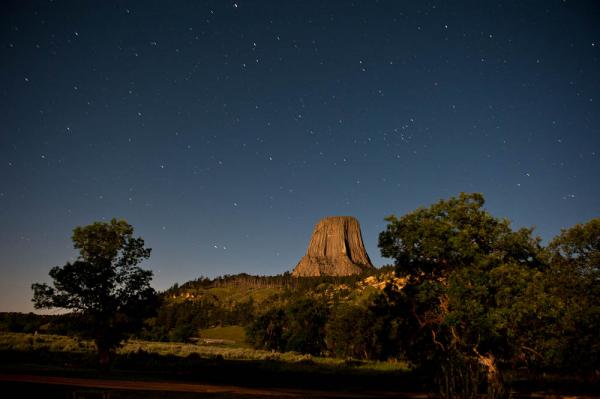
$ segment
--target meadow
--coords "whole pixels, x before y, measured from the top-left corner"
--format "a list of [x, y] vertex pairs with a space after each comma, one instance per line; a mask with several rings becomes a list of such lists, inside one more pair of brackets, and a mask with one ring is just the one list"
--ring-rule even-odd
[[0, 374], [29, 374], [66, 377], [119, 379], [141, 381], [173, 381], [274, 389], [325, 389], [338, 392], [374, 391], [389, 392], [420, 389], [420, 384], [404, 361], [370, 361], [321, 357], [293, 352], [282, 353], [249, 348], [246, 344], [232, 339], [239, 338], [239, 327], [226, 327], [223, 331], [212, 329], [200, 331], [200, 337], [229, 337], [229, 339], [213, 338], [201, 338], [195, 343], [155, 342], [140, 340], [128, 340], [118, 349], [109, 371], [99, 371], [96, 351], [92, 342], [62, 335], [17, 333], [0, 333]]
[[[186, 382], [265, 389], [298, 394], [320, 392], [319, 397], [360, 397], [365, 394], [374, 397], [387, 397], [391, 394], [406, 395], [411, 392], [422, 392], [424, 379], [403, 361], [375, 361], [319, 357], [293, 352], [277, 352], [253, 349], [238, 340], [243, 337], [243, 329], [236, 326], [201, 330], [199, 340], [195, 343], [157, 342], [132, 339], [124, 342], [117, 352], [110, 371], [99, 371], [93, 342], [62, 335], [0, 332], [0, 374], [31, 374], [35, 375], [118, 380]], [[534, 381], [528, 376], [512, 375], [514, 397], [529, 397], [533, 391], [545, 398], [549, 389], [576, 393], [588, 398], [595, 388], [569, 378], [562, 380], [555, 374]], [[81, 392], [72, 388], [33, 384], [2, 382], [0, 387], [17, 388], [36, 396], [63, 398]], [[110, 398], [182, 398], [195, 397], [193, 393], [130, 391], [110, 390]], [[209, 398], [230, 398], [253, 397], [231, 393], [202, 394]], [[94, 392], [95, 397], [103, 397], [107, 389], [84, 392]]]
[[[156, 342], [132, 339], [127, 341], [117, 350], [117, 354], [123, 356], [143, 353], [164, 356], [173, 356], [183, 358], [190, 356], [208, 359], [259, 361], [278, 361], [290, 363], [311, 364], [343, 368], [379, 371], [409, 371], [408, 363], [400, 361], [363, 361], [315, 356], [293, 352], [278, 352], [254, 349], [250, 348], [243, 342], [236, 341], [231, 338], [240, 338], [239, 327], [230, 327], [202, 330], [200, 333], [201, 337], [207, 337], [208, 344], [201, 339], [196, 343]], [[93, 342], [72, 337], [48, 334], [10, 333], [0, 333], [0, 351], [18, 351], [23, 352], [38, 351], [90, 354], [95, 354], [95, 347]]]

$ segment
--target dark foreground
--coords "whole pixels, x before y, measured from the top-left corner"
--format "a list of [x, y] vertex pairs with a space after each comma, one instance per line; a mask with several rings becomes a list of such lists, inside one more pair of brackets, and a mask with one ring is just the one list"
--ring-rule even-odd
[[[428, 397], [423, 382], [418, 376], [408, 371], [386, 371], [362, 370], [355, 365], [330, 367], [308, 362], [293, 363], [269, 360], [269, 361], [209, 359], [196, 356], [181, 357], [142, 353], [133, 353], [117, 356], [110, 371], [101, 372], [97, 370], [95, 356], [89, 354], [41, 351], [23, 351], [8, 350], [0, 352], [0, 392], [11, 392], [21, 397], [87, 399], [93, 398], [112, 399], [120, 398], [132, 399], [243, 398], [375, 398], [406, 397], [423, 398]], [[597, 384], [583, 384], [579, 381], [560, 380], [556, 377], [539, 380], [513, 380], [512, 389], [514, 398], [600, 398]]]
[[59, 398], [141, 398], [145, 399], [164, 398], [255, 398], [259, 397], [282, 398], [361, 398], [426, 397], [419, 393], [421, 385], [406, 371], [363, 370], [351, 361], [345, 366], [330, 366], [306, 361], [293, 363], [275, 360], [226, 360], [221, 357], [205, 358], [194, 355], [185, 357], [147, 353], [132, 353], [117, 356], [110, 371], [98, 372], [96, 356], [89, 354], [38, 350], [28, 351], [6, 350], [0, 352], [0, 390], [22, 393], [22, 397]]
[[421, 393], [406, 393], [375, 391], [332, 391], [305, 389], [266, 388], [252, 388], [230, 385], [216, 385], [167, 381], [142, 381], [57, 377], [47, 376], [14, 374], [0, 375], [0, 386], [10, 388], [9, 392], [20, 392], [42, 397], [58, 398], [67, 395], [72, 396], [123, 398], [183, 398], [192, 397], [243, 398], [248, 397], [287, 398], [381, 398], [404, 397], [424, 398], [428, 396]]
[[[232, 399], [249, 398], [346, 398], [350, 399], [373, 398], [427, 398], [428, 394], [421, 392], [348, 391], [334, 391], [303, 389], [266, 388], [252, 388], [229, 385], [216, 385], [167, 381], [142, 381], [57, 377], [34, 375], [12, 374], [0, 374], [0, 388], [4, 392], [11, 392], [24, 397], [35, 397], [53, 399], [65, 398], [82, 399], [153, 399], [157, 398], [166, 399], [210, 398]], [[566, 398], [571, 399], [598, 398], [593, 395], [576, 395], [554, 394], [541, 392], [531, 393], [514, 393], [513, 398]]]

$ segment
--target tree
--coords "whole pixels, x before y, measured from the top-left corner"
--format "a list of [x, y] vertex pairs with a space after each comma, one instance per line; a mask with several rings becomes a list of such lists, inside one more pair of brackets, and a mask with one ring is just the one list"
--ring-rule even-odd
[[260, 315], [251, 323], [246, 328], [246, 333], [248, 341], [256, 348], [279, 351], [284, 351], [286, 343], [283, 335], [286, 322], [286, 318], [285, 311], [278, 307], [273, 307]]
[[369, 309], [361, 306], [343, 303], [334, 308], [331, 316], [326, 325], [326, 340], [328, 348], [336, 357], [351, 357], [361, 359], [370, 359], [377, 350], [374, 348], [379, 344], [373, 338], [380, 328]]
[[326, 326], [326, 335], [325, 339], [329, 350], [337, 357], [349, 357], [361, 359], [374, 359], [383, 360], [397, 355], [400, 346], [396, 339], [397, 335], [398, 320], [393, 313], [394, 308], [390, 307], [384, 294], [377, 293], [366, 303], [340, 303], [332, 311]]
[[[390, 292], [401, 316], [404, 349], [410, 360], [431, 376], [440, 396], [447, 397], [473, 397], [482, 381], [487, 383], [488, 396], [495, 397], [504, 395], [501, 368], [502, 362], [512, 359], [518, 352], [511, 337], [517, 334], [516, 326], [511, 323], [511, 315], [507, 308], [524, 295], [534, 272], [543, 266], [539, 239], [531, 237], [532, 229], [511, 230], [509, 221], [496, 218], [483, 209], [484, 199], [482, 194], [462, 194], [458, 197], [443, 200], [427, 208], [421, 208], [399, 218], [392, 215], [386, 219], [390, 223], [378, 238], [382, 256], [395, 258], [396, 274], [407, 277], [407, 285], [400, 292]], [[498, 281], [510, 281], [509, 285], [498, 285]]]
[[537, 350], [544, 354], [547, 366], [580, 374], [597, 375], [600, 370], [600, 339], [597, 334], [600, 329], [600, 218], [595, 218], [584, 224], [579, 224], [564, 230], [552, 240], [548, 247], [550, 262], [550, 268], [543, 281], [545, 291], [553, 300], [554, 329], [547, 331]]
[[191, 342], [191, 338], [198, 335], [198, 330], [193, 326], [195, 325], [189, 324], [181, 323], [171, 330], [169, 334], [169, 340], [175, 342]]
[[49, 273], [53, 281], [53, 285], [35, 283], [31, 285], [34, 292], [33, 301], [36, 309], [47, 308], [60, 308], [70, 310], [78, 316], [78, 328], [81, 335], [94, 340], [99, 354], [100, 365], [104, 368], [108, 365], [116, 347], [131, 333], [137, 331], [142, 327], [144, 319], [154, 314], [158, 303], [158, 298], [155, 291], [150, 285], [152, 271], [141, 269], [137, 264], [150, 257], [151, 249], [145, 248], [143, 239], [133, 237], [133, 227], [123, 220], [113, 219], [109, 222], [97, 222], [87, 226], [75, 228], [72, 237], [75, 249], [79, 250], [79, 256], [74, 262], [52, 268]]
[[286, 342], [286, 350], [318, 355], [326, 348], [325, 339], [325, 326], [328, 316], [328, 310], [327, 305], [323, 301], [307, 297], [302, 297], [293, 301], [286, 309], [286, 324], [284, 330], [284, 338]]
[[550, 251], [553, 262], [567, 264], [574, 273], [584, 276], [591, 276], [593, 280], [597, 280], [600, 274], [600, 218], [595, 218], [584, 224], [579, 224], [567, 229], [563, 229], [559, 235], [553, 239], [549, 246]]
[[325, 350], [325, 325], [328, 315], [328, 308], [324, 302], [307, 297], [292, 298], [284, 307], [276, 306], [269, 309], [260, 315], [246, 327], [247, 340], [257, 348], [281, 351], [293, 351], [315, 355], [318, 355]]

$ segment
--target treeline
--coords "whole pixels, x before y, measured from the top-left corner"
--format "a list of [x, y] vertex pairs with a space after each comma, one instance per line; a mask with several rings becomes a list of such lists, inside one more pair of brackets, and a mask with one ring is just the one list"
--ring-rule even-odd
[[31, 313], [5, 312], [0, 312], [0, 331], [5, 332], [30, 333], [38, 333], [64, 335], [75, 335], [78, 328], [75, 316], [71, 314], [55, 315], [42, 315]]
[[220, 276], [213, 279], [202, 276], [194, 280], [189, 281], [181, 285], [177, 284], [165, 291], [165, 295], [180, 295], [186, 293], [213, 288], [232, 287], [261, 289], [264, 288], [277, 288], [298, 291], [309, 291], [322, 284], [352, 284], [375, 272], [368, 272], [363, 275], [341, 276], [324, 276], [297, 278], [287, 272], [282, 274], [270, 276], [251, 275], [244, 273]]

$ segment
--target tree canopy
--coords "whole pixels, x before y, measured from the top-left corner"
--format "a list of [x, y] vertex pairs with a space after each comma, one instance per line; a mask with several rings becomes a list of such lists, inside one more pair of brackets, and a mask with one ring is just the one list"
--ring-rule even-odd
[[579, 224], [564, 230], [550, 242], [548, 247], [550, 266], [542, 281], [547, 295], [551, 298], [552, 322], [552, 328], [546, 328], [543, 335], [539, 337], [539, 352], [543, 353], [546, 360], [546, 365], [559, 369], [591, 374], [600, 370], [600, 339], [598, 335], [600, 328], [600, 218], [595, 218], [584, 224]]
[[397, 293], [395, 299], [403, 325], [400, 329], [408, 358], [424, 370], [429, 369], [442, 397], [467, 396], [476, 391], [482, 380], [487, 380], [488, 392], [491, 396], [503, 396], [501, 371], [497, 363], [510, 360], [517, 352], [510, 337], [517, 333], [511, 319], [514, 304], [523, 296], [536, 268], [542, 265], [539, 239], [532, 237], [532, 229], [511, 230], [509, 220], [495, 218], [483, 208], [484, 200], [481, 194], [461, 194], [457, 197], [440, 201], [427, 208], [422, 208], [401, 217], [391, 216], [386, 219], [389, 223], [385, 231], [380, 234], [379, 243], [382, 255], [395, 260], [397, 274], [407, 277], [408, 284]]
[[151, 249], [145, 247], [144, 239], [133, 236], [133, 227], [123, 220], [113, 219], [109, 222], [98, 222], [74, 229], [72, 238], [75, 249], [79, 250], [79, 256], [74, 262], [52, 268], [49, 272], [53, 285], [34, 283], [32, 287], [34, 294], [33, 300], [35, 308], [62, 308], [74, 312], [78, 317], [78, 327], [82, 336], [94, 339], [99, 352], [101, 364], [107, 365], [112, 352], [128, 334], [141, 328], [143, 320], [154, 313], [158, 304], [156, 292], [150, 285], [153, 272], [141, 269], [137, 264], [150, 257]]
[[539, 239], [530, 237], [533, 229], [523, 229], [512, 231], [509, 220], [496, 218], [483, 209], [484, 199], [480, 193], [469, 194], [461, 193], [458, 197], [442, 200], [428, 208], [420, 208], [399, 218], [393, 215], [386, 218], [389, 223], [379, 237], [379, 246], [383, 257], [393, 258], [400, 272], [414, 278], [421, 277], [442, 277], [459, 268], [476, 264], [488, 267], [504, 262], [533, 265], [539, 262]]

